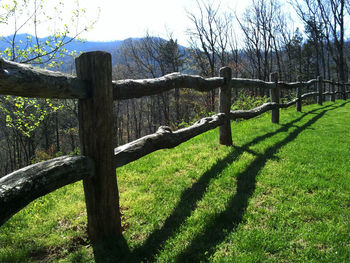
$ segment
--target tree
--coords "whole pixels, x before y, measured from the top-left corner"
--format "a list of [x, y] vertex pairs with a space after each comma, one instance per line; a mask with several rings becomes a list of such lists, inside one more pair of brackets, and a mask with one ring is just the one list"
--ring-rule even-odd
[[[315, 42], [315, 38], [320, 38], [319, 44], [323, 45], [323, 40], [325, 40], [327, 44], [327, 49], [331, 56], [336, 66], [338, 78], [342, 81], [347, 81], [348, 69], [345, 57], [344, 45], [345, 33], [345, 26], [346, 8], [349, 8], [349, 4], [344, 0], [301, 0], [303, 1], [298, 1], [293, 5], [299, 15], [306, 25], [306, 30]], [[323, 52], [323, 46], [321, 46], [320, 52]], [[328, 71], [328, 77], [331, 77], [329, 70]]]
[[[308, 50], [312, 53], [316, 60], [311, 62], [314, 68], [313, 71], [314, 75], [309, 77], [313, 77], [321, 75], [321, 71], [325, 78], [327, 69], [326, 67], [325, 48], [325, 41], [326, 37], [325, 26], [322, 21], [317, 2], [313, 0], [302, 0], [305, 1], [301, 3], [298, 1], [292, 3], [298, 15], [305, 24], [305, 33], [307, 37], [307, 42], [305, 43], [313, 48]], [[329, 66], [328, 68], [328, 75], [329, 73]]]
[[335, 62], [337, 67], [337, 71], [340, 81], [344, 82], [348, 80], [348, 67], [346, 62], [344, 50], [345, 28], [345, 7], [345, 0], [317, 0], [322, 20], [325, 26], [327, 43], [328, 43], [328, 48]]
[[[166, 41], [165, 43], [161, 43], [160, 47], [160, 63], [162, 70], [164, 74], [168, 74], [174, 72], [179, 72], [181, 68], [185, 61], [184, 58], [185, 55], [183, 51], [181, 51], [176, 39], [175, 42], [171, 36], [170, 40]], [[180, 121], [180, 92], [179, 88], [175, 88], [174, 92], [175, 106], [175, 122], [177, 125]]]
[[[114, 69], [114, 78], [119, 79], [133, 78], [134, 79], [160, 77], [169, 73], [181, 71], [185, 61], [185, 50], [178, 45], [177, 41], [171, 37], [167, 40], [157, 37], [153, 37], [148, 34], [143, 39], [131, 39], [125, 40], [115, 56], [118, 58], [117, 64]], [[121, 102], [116, 102], [116, 107], [118, 127], [118, 143], [123, 143], [125, 138], [129, 141], [140, 137], [145, 134], [155, 132], [158, 127], [162, 125], [177, 126], [181, 119], [180, 94], [180, 89], [173, 91], [169, 91], [158, 95], [137, 99], [128, 100]]]
[[[64, 6], [64, 2], [58, 0], [53, 3], [46, 0], [9, 0], [0, 7], [4, 15], [2, 21], [4, 26], [8, 28], [11, 27], [12, 34], [8, 36], [2, 36], [1, 41], [8, 46], [2, 53], [2, 57], [9, 60], [24, 63], [43, 65], [47, 67], [58, 67], [57, 63], [61, 63], [58, 59], [69, 53], [64, 47], [71, 42], [77, 39], [79, 40], [79, 35], [92, 27], [95, 21], [86, 22], [82, 25], [81, 21], [85, 16], [86, 10], [79, 7], [79, 1], [74, 1], [75, 5], [72, 10], [70, 18], [66, 21], [63, 16]], [[50, 34], [45, 38], [40, 38], [43, 27], [46, 32], [48, 24], [50, 26], [49, 30]], [[30, 30], [33, 34], [20, 34], [24, 29]], [[46, 10], [53, 10], [52, 12]]]
[[[79, 2], [75, 1], [76, 5], [69, 20], [65, 22], [62, 14], [64, 7], [62, 1], [57, 1], [55, 6], [50, 2], [43, 0], [9, 0], [5, 2], [3, 0], [0, 7], [0, 25], [2, 29], [10, 28], [13, 33], [9, 36], [4, 36], [0, 38], [6, 48], [0, 51], [0, 56], [6, 59], [18, 62], [39, 65], [43, 67], [59, 67], [60, 63], [59, 59], [69, 53], [64, 47], [75, 39], [78, 39], [79, 35], [93, 25], [93, 21], [82, 26], [79, 24], [85, 15], [85, 10], [79, 7]], [[39, 146], [48, 151], [55, 139], [56, 150], [60, 150], [58, 121], [57, 114], [63, 108], [62, 104], [52, 100], [33, 99], [10, 96], [0, 96], [0, 103], [1, 112], [0, 117], [1, 121], [0, 146], [7, 149], [0, 160], [0, 173], [4, 174], [32, 162]], [[50, 37], [40, 38], [40, 29], [52, 24]], [[34, 35], [24, 35], [19, 33], [24, 29], [32, 31]], [[51, 136], [51, 132], [56, 134]]]
[[[252, 5], [247, 7], [242, 19], [237, 18], [244, 35], [245, 52], [253, 68], [248, 68], [252, 77], [256, 77], [263, 80], [268, 80], [268, 79], [273, 67], [272, 52], [275, 51], [275, 56], [279, 59], [278, 55], [279, 49], [276, 39], [280, 32], [279, 24], [278, 16], [281, 12], [279, 2], [270, 0], [269, 1], [257, 0], [253, 0]], [[278, 68], [280, 70], [279, 60], [277, 60]]]
[[[197, 0], [197, 12], [188, 12], [188, 16], [192, 23], [193, 27], [187, 30], [190, 37], [190, 44], [194, 61], [200, 71], [200, 74], [209, 77], [215, 77], [218, 73], [219, 67], [225, 66], [229, 63], [227, 59], [227, 55], [229, 50], [229, 41], [231, 26], [231, 16], [228, 14], [220, 14], [220, 4], [216, 5], [211, 2], [204, 0]], [[216, 94], [214, 89], [207, 99], [207, 111], [215, 111], [215, 100]]]
[[303, 37], [298, 27], [294, 32], [288, 32], [284, 31], [282, 32], [283, 42], [283, 46], [287, 62], [286, 61], [287, 66], [284, 71], [285, 71], [285, 79], [291, 82], [297, 79], [295, 78], [303, 73], [303, 58], [302, 53]]

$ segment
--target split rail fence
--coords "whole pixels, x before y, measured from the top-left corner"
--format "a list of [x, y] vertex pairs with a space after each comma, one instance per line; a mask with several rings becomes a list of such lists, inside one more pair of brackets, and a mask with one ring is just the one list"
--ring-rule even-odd
[[[322, 105], [325, 95], [330, 96], [330, 101], [335, 101], [336, 95], [340, 94], [341, 98], [347, 99], [350, 83], [341, 83], [324, 79], [320, 77], [304, 82], [285, 83], [278, 80], [277, 74], [271, 74], [269, 83], [260, 80], [232, 78], [231, 68], [221, 68], [219, 77], [210, 78], [174, 73], [155, 79], [112, 81], [112, 72], [111, 57], [109, 53], [97, 51], [82, 54], [75, 60], [77, 77], [36, 68], [4, 60], [0, 60], [0, 94], [42, 98], [79, 99], [79, 132], [82, 156], [64, 156], [26, 167], [0, 178], [0, 226], [33, 200], [68, 184], [83, 180], [88, 220], [88, 233], [91, 241], [96, 242], [105, 236], [121, 234], [118, 189], [115, 169], [160, 149], [172, 148], [206, 131], [219, 127], [219, 143], [225, 145], [232, 146], [232, 139], [230, 121], [238, 119], [249, 119], [270, 111], [272, 123], [279, 123], [279, 109], [296, 104], [296, 110], [301, 112], [303, 99], [316, 95], [318, 104]], [[154, 95], [175, 88], [187, 88], [205, 92], [219, 88], [219, 113], [202, 119], [189, 127], [174, 131], [165, 126], [160, 127], [156, 133], [149, 135], [113, 149], [113, 100], [122, 100]], [[232, 89], [258, 87], [270, 90], [271, 101], [251, 110], [230, 110]], [[288, 103], [280, 103], [281, 89], [296, 90], [296, 98]], [[317, 91], [302, 94], [302, 90], [313, 85], [317, 85]], [[329, 87], [325, 93], [325, 84]]]

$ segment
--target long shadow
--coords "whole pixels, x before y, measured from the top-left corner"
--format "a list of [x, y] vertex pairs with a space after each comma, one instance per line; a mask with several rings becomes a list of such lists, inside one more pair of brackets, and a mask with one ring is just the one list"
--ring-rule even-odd
[[[212, 247], [223, 239], [224, 230], [228, 227], [233, 228], [241, 219], [246, 208], [248, 199], [252, 194], [255, 188], [255, 177], [268, 159], [270, 159], [277, 150], [293, 139], [304, 129], [323, 116], [326, 111], [325, 109], [330, 107], [336, 109], [344, 104], [337, 106], [329, 105], [303, 113], [300, 117], [284, 125], [280, 128], [272, 132], [257, 137], [250, 142], [240, 147], [233, 147], [228, 155], [220, 160], [201, 176], [197, 182], [183, 192], [179, 202], [165, 222], [161, 229], [155, 230], [140, 247], [134, 249], [130, 255], [134, 262], [152, 262], [157, 252], [191, 214], [195, 208], [198, 201], [202, 199], [205, 193], [211, 179], [216, 177], [219, 174], [245, 151], [250, 150], [247, 148], [281, 132], [289, 130], [296, 123], [308, 115], [324, 109], [324, 111], [316, 116], [304, 125], [298, 128], [294, 131], [283, 141], [271, 147], [267, 150], [265, 155], [260, 155], [248, 168], [244, 173], [238, 175], [237, 182], [237, 192], [231, 201], [228, 209], [214, 220], [212, 225], [209, 225], [205, 235], [198, 236], [184, 253], [179, 256], [178, 261], [180, 262], [190, 258], [192, 253], [196, 250], [196, 242], [207, 239], [208, 241], [208, 246], [201, 246], [204, 251], [198, 251], [198, 254], [205, 252], [204, 247]], [[216, 235], [212, 236], [213, 232]], [[228, 217], [228, 219], [222, 219]]]
[[[224, 240], [228, 233], [234, 230], [242, 220], [244, 214], [248, 205], [248, 202], [255, 189], [256, 177], [261, 169], [265, 166], [266, 162], [274, 157], [278, 150], [292, 141], [304, 130], [320, 119], [327, 111], [344, 106], [346, 103], [340, 105], [327, 110], [325, 109], [307, 122], [290, 133], [286, 138], [267, 149], [263, 155], [259, 155], [244, 171], [237, 176], [237, 187], [235, 195], [231, 199], [228, 206], [225, 211], [217, 215], [211, 221], [203, 232], [192, 240], [191, 244], [176, 258], [176, 262], [196, 262], [203, 261], [215, 252], [215, 247]], [[256, 138], [251, 142], [240, 148], [244, 151], [247, 146], [258, 142], [261, 138]], [[280, 130], [291, 126], [294, 121], [289, 124], [284, 126]], [[328, 106], [322, 108], [328, 108]], [[266, 137], [266, 135], [260, 137]]]
[[[105, 239], [94, 245], [93, 244], [94, 259], [96, 263], [105, 263], [126, 262], [136, 262], [136, 258], [133, 257], [128, 246], [127, 242], [122, 235], [118, 236], [110, 236]], [[74, 262], [82, 262], [82, 259], [76, 258]]]
[[174, 232], [191, 213], [195, 208], [197, 201], [201, 200], [211, 179], [216, 177], [219, 174], [239, 156], [240, 152], [241, 151], [233, 149], [224, 158], [220, 160], [208, 170], [189, 188], [185, 190], [182, 194], [179, 202], [176, 206], [171, 215], [166, 219], [162, 228], [154, 231], [147, 239], [141, 247], [135, 249], [132, 254], [141, 261], [153, 261], [155, 253], [161, 248], [162, 244], [172, 236]]

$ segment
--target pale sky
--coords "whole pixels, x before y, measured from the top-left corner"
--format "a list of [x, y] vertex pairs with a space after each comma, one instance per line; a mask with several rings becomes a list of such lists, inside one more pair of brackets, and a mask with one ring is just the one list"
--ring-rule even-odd
[[[79, 21], [80, 25], [88, 24], [90, 20], [97, 19], [96, 23], [92, 29], [86, 33], [82, 34], [81, 37], [90, 41], [100, 41], [123, 40], [131, 37], [136, 38], [145, 36], [147, 32], [151, 35], [166, 38], [171, 34], [173, 38], [178, 40], [179, 44], [187, 46], [189, 37], [186, 32], [192, 25], [186, 10], [192, 13], [198, 12], [197, 0], [41, 0], [36, 2], [44, 1], [44, 9], [45, 15], [54, 16], [53, 7], [60, 7], [59, 2], [63, 3], [60, 10], [63, 12], [58, 15], [65, 21], [59, 21], [59, 19], [53, 19], [47, 23], [44, 18], [37, 31], [39, 37], [45, 37], [52, 33], [52, 28], [57, 28], [65, 24], [72, 25], [70, 18], [76, 2], [78, 2], [80, 8], [85, 8], [87, 21], [82, 18]], [[220, 12], [235, 13], [240, 16], [253, 0], [206, 0], [211, 2], [216, 6], [220, 3]], [[14, 34], [15, 21], [11, 21], [7, 24], [0, 24], [0, 34], [3, 36]], [[17, 33], [29, 33], [34, 35], [33, 26], [24, 27]], [[21, 17], [24, 22], [28, 15], [23, 15], [17, 12], [17, 29], [21, 24]], [[293, 12], [292, 8], [287, 4], [281, 5], [286, 11]], [[34, 10], [33, 5], [34, 1], [28, 1], [32, 8], [24, 8], [24, 14], [27, 10]], [[0, 0], [0, 5], [13, 2], [13, 0]], [[295, 29], [297, 26], [303, 28], [302, 24], [297, 22], [291, 25]], [[281, 4], [286, 0], [280, 0]], [[236, 24], [233, 28], [240, 26]], [[51, 27], [51, 31], [47, 30]]]
[[[95, 19], [99, 13], [97, 21], [93, 28], [88, 32], [81, 36], [87, 40], [96, 41], [122, 40], [132, 37], [144, 37], [147, 31], [150, 35], [166, 37], [172, 32], [173, 38], [178, 39], [179, 44], [188, 45], [188, 36], [185, 31], [192, 26], [190, 21], [187, 15], [186, 10], [190, 12], [196, 12], [197, 8], [196, 0], [95, 0], [79, 0], [79, 6], [86, 9], [88, 19]], [[215, 5], [221, 2], [221, 10], [226, 10], [230, 12], [237, 10], [241, 13], [251, 0], [208, 0], [213, 2]], [[47, 13], [52, 12], [54, 6], [60, 1], [64, 2], [64, 7], [60, 16], [68, 19], [71, 15], [75, 0], [44, 0], [48, 8]], [[57, 27], [65, 23], [70, 24], [69, 20], [55, 24], [43, 22], [38, 29], [38, 35], [43, 38], [49, 34], [48, 27]], [[1, 35], [9, 35], [13, 34], [14, 23], [13, 21], [7, 25], [0, 24], [0, 29]], [[33, 26], [22, 29], [18, 33], [27, 33], [34, 34], [33, 30]], [[19, 15], [17, 26], [21, 24], [20, 18], [24, 18], [28, 16]], [[7, 2], [11, 3], [12, 0], [0, 0], [1, 5]], [[86, 24], [85, 20], [81, 19], [80, 24]]]
[[[143, 37], [147, 31], [152, 35], [166, 36], [169, 33], [173, 33], [173, 37], [177, 39], [182, 44], [186, 44], [188, 37], [185, 32], [191, 25], [188, 17], [186, 11], [195, 12], [196, 8], [196, 0], [103, 0], [99, 1], [85, 0], [80, 0], [81, 6], [86, 6], [89, 11], [97, 10], [100, 6], [100, 16], [95, 26], [91, 31], [83, 35], [89, 40], [122, 40], [131, 37]], [[226, 9], [239, 7], [238, 8], [243, 11], [245, 7], [250, 0], [221, 0], [221, 6]]]

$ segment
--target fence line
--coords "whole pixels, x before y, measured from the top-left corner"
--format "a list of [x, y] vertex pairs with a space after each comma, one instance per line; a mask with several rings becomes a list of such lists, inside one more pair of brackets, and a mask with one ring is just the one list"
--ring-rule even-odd
[[[239, 119], [250, 119], [271, 110], [271, 119], [273, 123], [279, 123], [279, 109], [295, 105], [298, 112], [302, 110], [302, 100], [308, 97], [316, 96], [318, 103], [322, 104], [324, 95], [331, 95], [331, 101], [335, 101], [335, 94], [341, 94], [345, 100], [349, 92], [350, 83], [340, 83], [333, 80], [314, 79], [304, 82], [300, 80], [292, 83], [278, 82], [278, 75], [272, 74], [269, 82], [251, 79], [232, 78], [230, 68], [221, 68], [219, 77], [211, 78], [174, 73], [155, 79], [112, 81], [111, 56], [105, 52], [87, 52], [76, 58], [77, 77], [35, 68], [17, 63], [0, 60], [0, 94], [46, 98], [79, 99], [79, 134], [81, 142], [81, 149], [83, 157], [62, 157], [21, 169], [0, 179], [0, 225], [32, 200], [70, 183], [83, 179], [88, 219], [88, 235], [93, 244], [107, 236], [121, 234], [118, 192], [115, 169], [159, 149], [172, 148], [206, 131], [219, 127], [219, 143], [232, 146], [231, 126], [229, 121]], [[189, 127], [174, 131], [165, 126], [160, 127], [157, 132], [113, 149], [113, 110], [112, 112], [113, 100], [122, 100], [158, 94], [176, 88], [189, 88], [204, 92], [219, 88], [219, 113], [202, 119]], [[270, 90], [271, 101], [251, 110], [230, 111], [232, 89], [258, 87]], [[296, 98], [288, 103], [280, 103], [280, 89], [296, 90]], [[317, 84], [317, 91], [302, 94], [302, 89]], [[328, 91], [325, 92], [324, 84], [329, 84]], [[18, 198], [24, 198], [21, 203]]]
[[[42, 69], [14, 62], [7, 61], [0, 58], [0, 94], [41, 98], [74, 99], [85, 99], [89, 97], [88, 90], [88, 83], [72, 75]], [[207, 92], [220, 87], [224, 84], [224, 77], [203, 78], [197, 75], [190, 75], [179, 73], [171, 73], [159, 78], [134, 80], [130, 79], [112, 81], [114, 100], [122, 100], [154, 95], [177, 88], [183, 88], [192, 89], [203, 92]], [[319, 83], [317, 79], [305, 81], [286, 83], [282, 81], [274, 82], [266, 82], [262, 80], [253, 79], [231, 78], [231, 88], [257, 88], [273, 89], [277, 86], [281, 89], [286, 89], [307, 88], [314, 84]], [[325, 83], [335, 86], [350, 87], [350, 83], [346, 83], [336, 82], [332, 80], [321, 80]], [[335, 92], [342, 94], [344, 91]], [[349, 90], [344, 92], [348, 94]]]

